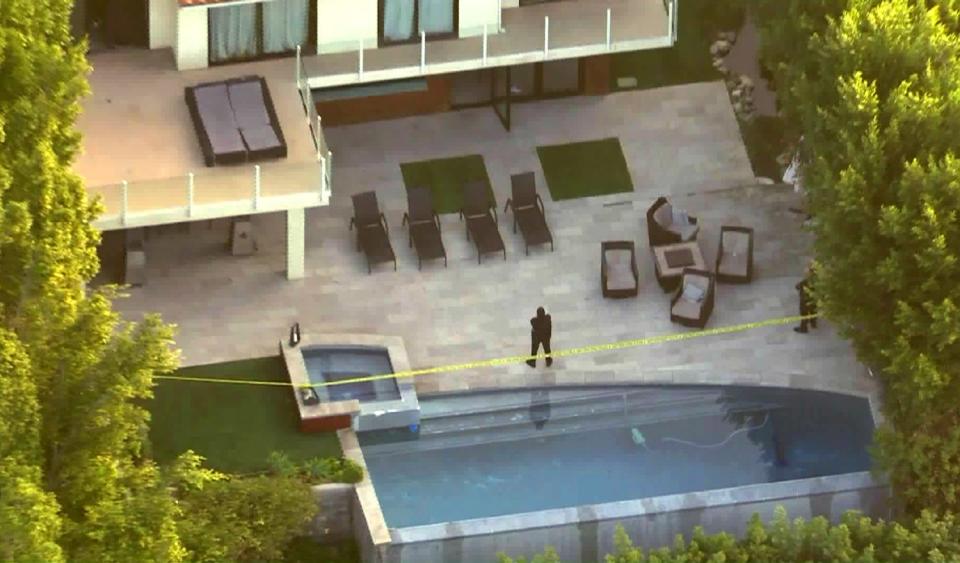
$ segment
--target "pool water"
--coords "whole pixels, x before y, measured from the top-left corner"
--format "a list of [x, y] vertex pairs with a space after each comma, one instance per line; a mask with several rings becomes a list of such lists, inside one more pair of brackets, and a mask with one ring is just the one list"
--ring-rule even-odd
[[[332, 347], [317, 346], [302, 350], [310, 382], [315, 384], [392, 373], [393, 369], [388, 352], [385, 348], [358, 347]], [[380, 380], [325, 386], [331, 401], [339, 401], [356, 399], [362, 402], [400, 400], [401, 396], [395, 378]]]
[[[716, 387], [699, 398], [652, 417], [656, 406], [604, 411], [594, 403], [578, 416], [558, 402], [550, 410], [567, 418], [538, 423], [534, 415], [508, 429], [462, 428], [455, 432], [431, 432], [431, 418], [421, 419], [420, 436], [407, 435], [405, 444], [396, 442], [397, 430], [360, 433], [365, 459], [388, 526], [396, 528], [635, 499], [868, 470], [871, 464], [867, 450], [874, 427], [866, 399], [811, 391]], [[440, 434], [450, 447], [420, 447]], [[673, 390], [663, 387], [647, 391], [670, 401]], [[432, 424], [450, 428], [450, 414]], [[615, 406], [623, 398], [611, 397], [602, 400]], [[511, 432], [523, 438], [504, 440], [502, 434]], [[602, 420], [603, 424], [585, 425], [584, 421]], [[458, 432], [464, 445], [455, 446]], [[422, 398], [421, 403], [445, 400]]]

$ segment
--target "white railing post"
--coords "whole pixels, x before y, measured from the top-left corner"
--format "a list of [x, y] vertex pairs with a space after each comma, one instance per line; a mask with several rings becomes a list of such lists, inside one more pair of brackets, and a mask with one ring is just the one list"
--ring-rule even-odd
[[420, 64], [420, 72], [423, 73], [425, 72], [426, 60], [426, 50], [425, 35], [425, 31], [421, 31], [420, 34], [421, 41]]
[[361, 81], [363, 79], [364, 65], [364, 49], [363, 40], [359, 40], [358, 63], [358, 76]]
[[319, 195], [321, 199], [326, 191], [326, 160], [323, 156], [318, 153], [319, 158], [321, 175], [319, 187]]
[[544, 16], [544, 58], [547, 58], [548, 54], [549, 44], [549, 16]]
[[301, 86], [301, 46], [298, 44], [296, 48], [296, 83], [298, 88], [302, 87]]
[[129, 189], [128, 181], [124, 180], [122, 182], [122, 197], [121, 220], [121, 224], [126, 226], [127, 222], [128, 206], [128, 187]]
[[482, 66], [486, 66], [487, 62], [488, 46], [488, 31], [487, 24], [484, 24], [483, 30], [482, 47]]
[[188, 173], [188, 200], [187, 213], [188, 217], [193, 217], [194, 197], [194, 191], [195, 187], [194, 180], [194, 173], [190, 172], [192, 173]]
[[260, 206], [261, 188], [261, 169], [260, 165], [255, 165], [255, 176], [253, 200], [253, 209], [258, 210]]
[[321, 144], [322, 134], [321, 121], [321, 117], [318, 113], [315, 126], [316, 129], [315, 134], [315, 142], [318, 159], [322, 157], [322, 148]]
[[328, 193], [332, 196], [332, 151], [328, 149], [327, 153], [326, 162], [327, 185]]
[[607, 8], [606, 13], [606, 46], [609, 51], [612, 47], [611, 34], [611, 8]]

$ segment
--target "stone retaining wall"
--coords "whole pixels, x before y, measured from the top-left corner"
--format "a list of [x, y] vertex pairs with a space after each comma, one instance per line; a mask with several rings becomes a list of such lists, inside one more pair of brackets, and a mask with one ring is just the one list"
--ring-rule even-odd
[[325, 484], [311, 487], [314, 497], [320, 509], [311, 526], [311, 537], [322, 543], [336, 543], [354, 538], [353, 524], [354, 520], [354, 502], [355, 490], [353, 484]]

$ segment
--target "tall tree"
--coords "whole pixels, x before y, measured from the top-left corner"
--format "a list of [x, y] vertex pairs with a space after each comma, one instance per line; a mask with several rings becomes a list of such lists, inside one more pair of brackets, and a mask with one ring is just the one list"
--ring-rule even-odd
[[83, 286], [97, 270], [96, 248], [100, 235], [90, 224], [99, 208], [88, 201], [82, 183], [70, 169], [81, 139], [74, 127], [81, 97], [87, 93], [85, 47], [71, 39], [68, 23], [72, 0], [3, 0], [0, 4], [0, 347], [0, 455], [4, 461], [0, 479], [0, 556], [16, 560], [57, 560], [63, 554], [70, 561], [177, 561], [185, 555], [176, 532], [177, 507], [155, 465], [141, 454], [148, 414], [132, 400], [150, 397], [153, 373], [175, 368], [171, 329], [152, 316], [139, 325], [123, 324], [110, 308], [110, 291], [88, 293]]
[[[960, 138], [954, 132], [960, 130], [960, 13], [956, 0], [849, 0], [836, 17], [817, 12], [827, 0], [811, 2], [811, 36], [798, 47], [764, 47], [769, 52], [805, 51], [797, 68], [779, 65], [779, 91], [804, 134], [808, 163], [804, 172], [810, 210], [817, 217], [814, 226], [819, 276], [815, 292], [824, 315], [836, 322], [864, 362], [876, 369], [885, 384], [885, 411], [891, 424], [878, 433], [878, 459], [891, 473], [894, 486], [912, 513], [926, 507], [941, 511], [960, 511], [960, 250]], [[765, 41], [775, 40], [786, 22], [769, 23]]]

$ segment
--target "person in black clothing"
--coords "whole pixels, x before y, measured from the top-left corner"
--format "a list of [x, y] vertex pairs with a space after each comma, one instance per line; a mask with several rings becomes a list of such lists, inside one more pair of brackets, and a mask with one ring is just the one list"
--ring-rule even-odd
[[[795, 286], [799, 294], [799, 312], [800, 316], [817, 314], [817, 308], [816, 303], [810, 293], [810, 289], [814, 284], [814, 273], [811, 265], [807, 270], [805, 278]], [[807, 319], [802, 319], [799, 327], [795, 327], [794, 330], [799, 333], [808, 333], [808, 324], [813, 328], [817, 328], [817, 317]]]
[[[529, 319], [532, 327], [531, 338], [531, 356], [537, 355], [540, 345], [542, 344], [546, 358], [546, 366], [551, 367], [553, 360], [551, 356], [550, 342], [552, 329], [551, 316], [545, 313], [545, 309], [542, 307], [537, 308], [537, 316]], [[536, 360], [532, 359], [526, 362], [531, 367], [536, 367]]]

